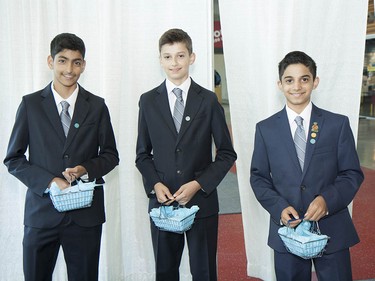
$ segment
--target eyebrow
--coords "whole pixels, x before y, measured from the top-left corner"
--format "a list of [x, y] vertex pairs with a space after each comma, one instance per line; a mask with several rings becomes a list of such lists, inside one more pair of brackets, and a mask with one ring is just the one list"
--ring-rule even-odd
[[[178, 55], [180, 54], [184, 54], [188, 53], [184, 51], [181, 51], [174, 53]], [[162, 55], [172, 55], [172, 53], [170, 53], [164, 52], [166, 53], [162, 53]]]
[[[70, 59], [62, 55], [60, 55], [56, 58], [60, 59], [61, 57], [61, 59], [70, 60]], [[83, 59], [81, 58], [76, 58], [72, 59], [72, 61], [83, 61]]]
[[[307, 78], [305, 77], [310, 78], [313, 77], [311, 76], [313, 75], [305, 74], [307, 75], [303, 75], [300, 77], [298, 78]], [[286, 76], [282, 79], [292, 79], [290, 78], [294, 79], [296, 77], [290, 76]]]

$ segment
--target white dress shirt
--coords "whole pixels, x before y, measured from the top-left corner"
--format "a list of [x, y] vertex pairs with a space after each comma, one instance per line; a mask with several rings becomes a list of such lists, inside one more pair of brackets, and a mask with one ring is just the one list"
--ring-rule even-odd
[[179, 88], [182, 90], [182, 94], [184, 106], [186, 105], [186, 102], [189, 88], [190, 88], [191, 83], [191, 79], [189, 76], [181, 85], [177, 86], [167, 79], [166, 80], [166, 85], [168, 96], [169, 104], [171, 112], [172, 116], [173, 115], [174, 107], [176, 99], [177, 99], [173, 91], [174, 88]]

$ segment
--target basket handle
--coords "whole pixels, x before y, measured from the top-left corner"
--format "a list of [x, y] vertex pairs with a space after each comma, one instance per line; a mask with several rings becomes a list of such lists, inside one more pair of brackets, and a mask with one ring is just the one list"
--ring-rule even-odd
[[321, 234], [319, 225], [318, 221], [312, 221], [310, 229], [310, 232], [314, 232], [320, 235]]

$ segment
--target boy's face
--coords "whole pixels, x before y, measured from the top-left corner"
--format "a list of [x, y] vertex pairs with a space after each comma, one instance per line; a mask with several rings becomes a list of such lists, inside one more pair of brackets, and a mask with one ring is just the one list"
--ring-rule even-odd
[[189, 76], [189, 66], [194, 63], [195, 59], [195, 54], [193, 53], [189, 55], [189, 53], [184, 43], [175, 43], [173, 44], [166, 44], [162, 46], [160, 54], [160, 63], [164, 70], [166, 74], [168, 79], [176, 85], [181, 85]]
[[68, 90], [75, 90], [77, 82], [80, 76], [83, 72], [85, 68], [85, 61], [79, 51], [75, 51], [67, 49], [64, 50], [56, 54], [53, 59], [52, 56], [48, 56], [48, 65], [51, 70], [53, 70], [54, 76], [54, 85], [55, 89], [59, 94], [64, 93]]
[[318, 86], [319, 82], [319, 78], [317, 77], [313, 81], [313, 76], [309, 69], [305, 65], [297, 63], [299, 64], [292, 64], [287, 67], [282, 77], [281, 81], [278, 81], [278, 85], [279, 89], [283, 92], [286, 98], [288, 106], [297, 113], [300, 114], [310, 101], [312, 91]]

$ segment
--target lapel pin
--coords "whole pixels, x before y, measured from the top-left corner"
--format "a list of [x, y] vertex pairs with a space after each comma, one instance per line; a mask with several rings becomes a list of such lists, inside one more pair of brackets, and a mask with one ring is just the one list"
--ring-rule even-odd
[[310, 136], [311, 136], [310, 142], [311, 144], [315, 144], [316, 142], [317, 133], [319, 132], [319, 126], [317, 122], [313, 122], [313, 124], [311, 128], [311, 132]]
[[77, 123], [75, 123], [74, 126], [77, 130], [79, 128], [79, 124]]
[[186, 116], [185, 119], [186, 121], [190, 121], [190, 116]]

